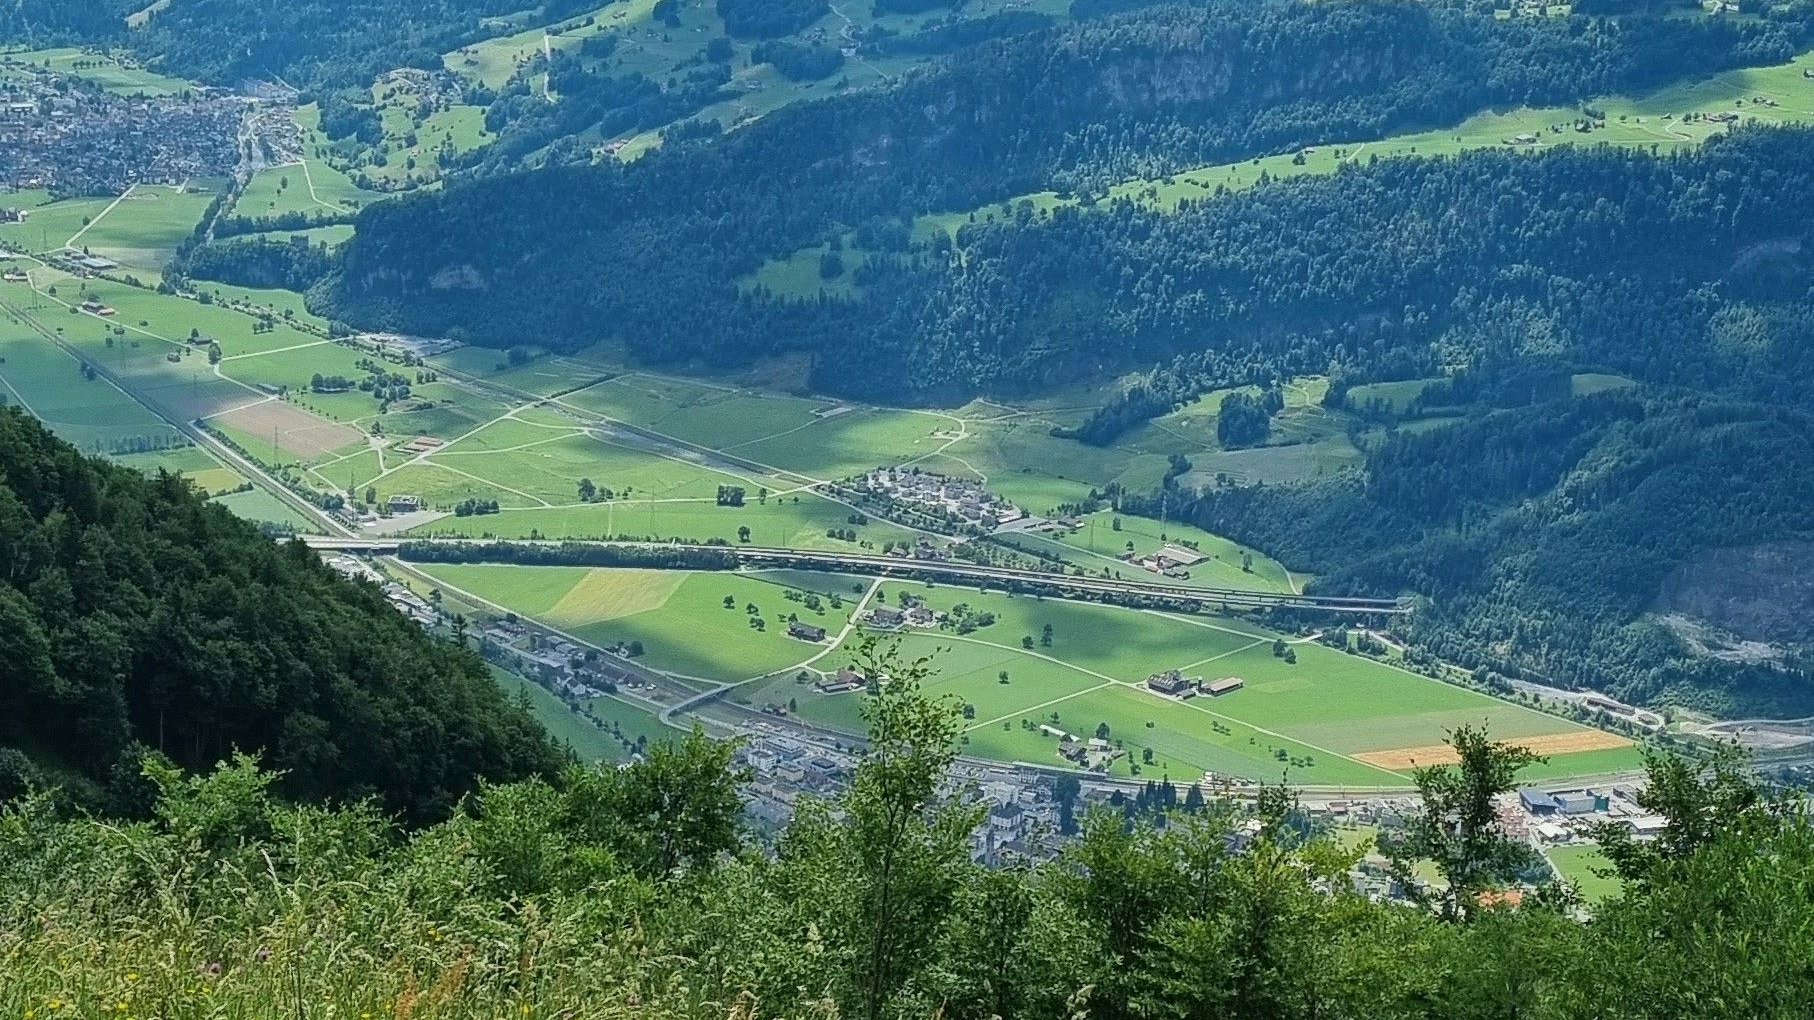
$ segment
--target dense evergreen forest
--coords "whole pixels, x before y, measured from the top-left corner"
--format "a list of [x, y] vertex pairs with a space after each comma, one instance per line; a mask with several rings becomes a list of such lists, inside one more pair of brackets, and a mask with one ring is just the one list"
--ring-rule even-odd
[[151, 477], [77, 453], [15, 407], [0, 410], [0, 745], [22, 750], [86, 804], [104, 806], [132, 795], [138, 763], [150, 754], [186, 769], [205, 769], [239, 751], [261, 753], [267, 766], [282, 771], [281, 790], [296, 798], [347, 800], [368, 797], [402, 817], [419, 823], [441, 817], [483, 777], [506, 780], [551, 772], [561, 760], [537, 722], [505, 700], [481, 661], [468, 651], [435, 641], [392, 609], [375, 587], [341, 579], [300, 543], [280, 545], [224, 508], [208, 503], [177, 475]]
[[1464, 729], [1454, 736], [1462, 764], [1419, 775], [1424, 806], [1379, 841], [1411, 902], [1378, 901], [1355, 890], [1348, 873], [1362, 854], [1321, 835], [1283, 793], [1269, 790], [1253, 811], [1164, 785], [1092, 811], [1078, 810], [1078, 836], [1049, 864], [988, 870], [970, 861], [969, 834], [982, 812], [944, 782], [961, 722], [954, 709], [918, 694], [924, 671], [883, 653], [861, 667], [891, 680], [866, 702], [871, 748], [848, 791], [829, 801], [807, 798], [770, 853], [739, 830], [741, 781], [729, 748], [695, 736], [625, 769], [572, 770], [553, 780], [483, 787], [448, 821], [406, 837], [370, 808], [295, 808], [270, 795], [271, 776], [244, 760], [190, 780], [150, 763], [143, 808], [125, 819], [62, 818], [46, 797], [0, 791], [0, 947], [7, 962], [0, 1003], [10, 1014], [438, 1017], [863, 1018], [867, 1020], [1213, 1020], [1576, 1020], [1801, 1020], [1814, 994], [1808, 963], [1814, 833], [1805, 811], [1760, 789], [1735, 763], [1656, 762], [1644, 804], [1668, 821], [1657, 841], [1637, 844], [1612, 824], [1600, 836], [1625, 887], [1583, 919], [1572, 889], [1546, 883], [1514, 900], [1498, 893], [1512, 875], [1543, 873], [1529, 845], [1500, 831], [1492, 805], [1529, 757]]
[[[1193, 230], [1234, 206], [1208, 200], [1184, 218], [1098, 209], [1055, 224], [1019, 220], [958, 238], [967, 257], [953, 261], [942, 244], [889, 254], [857, 276], [868, 296], [860, 302], [792, 302], [741, 293], [735, 281], [763, 261], [854, 230], [904, 237], [888, 227], [919, 211], [973, 208], [1045, 187], [1088, 198], [1115, 180], [1456, 120], [1488, 105], [1567, 102], [1721, 68], [1784, 59], [1808, 38], [1810, 4], [1777, 10], [1760, 19], [1494, 19], [1485, 8], [1389, 2], [1162, 7], [984, 42], [888, 87], [787, 108], [728, 134], [671, 145], [632, 164], [570, 167], [456, 183], [441, 193], [379, 204], [364, 212], [340, 282], [317, 292], [317, 305], [348, 321], [509, 345], [529, 330], [557, 347], [596, 343], [607, 324], [643, 359], [671, 363], [735, 363], [787, 348], [818, 354], [817, 388], [861, 395], [868, 386], [926, 401], [988, 391], [1035, 391], [1055, 377], [1151, 362], [1168, 351], [1239, 346], [1243, 324], [1177, 330], [1174, 310], [1192, 294], [1165, 286], [1176, 262], [1195, 263]], [[1101, 251], [1064, 254], [1080, 233], [1152, 232], [1170, 243], [1127, 255], [1112, 276], [1099, 270]], [[851, 367], [896, 355], [909, 338], [925, 368], [897, 379]], [[1344, 183], [1335, 190], [1356, 204], [1415, 202], [1416, 194], [1377, 197]], [[1123, 365], [1107, 365], [1084, 349], [1118, 351]], [[1526, 166], [1507, 162], [1490, 172], [1522, 179]], [[1234, 258], [1257, 261], [1289, 254], [1238, 250]], [[1444, 168], [1380, 171], [1442, 177]], [[1392, 236], [1405, 252], [1418, 246], [1409, 232]], [[1295, 190], [1274, 201], [1290, 204], [1314, 194]], [[643, 269], [631, 279], [613, 269], [629, 263]]]

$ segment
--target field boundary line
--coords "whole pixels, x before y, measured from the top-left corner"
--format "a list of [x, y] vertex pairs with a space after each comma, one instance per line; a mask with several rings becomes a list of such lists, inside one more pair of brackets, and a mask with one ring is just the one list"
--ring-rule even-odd
[[440, 456], [467, 456], [472, 457], [485, 456], [502, 453], [516, 452], [559, 441], [570, 436], [584, 434], [579, 429], [559, 435], [537, 440], [517, 446], [492, 450], [429, 451]]
[[19, 405], [25, 409], [28, 414], [43, 421], [50, 421], [45, 416], [37, 412], [18, 389], [3, 372], [0, 372], [0, 384], [4, 384], [8, 391], [12, 393]]
[[1408, 783], [1408, 779], [1400, 774], [1370, 762], [1364, 761], [1351, 755], [1328, 748], [1263, 727], [1253, 723], [1207, 709], [1191, 700], [1177, 701], [1181, 706], [1282, 740], [1367, 767], [1391, 776], [1403, 783]]
[[425, 461], [423, 465], [441, 469], [464, 477], [477, 482], [532, 500], [541, 504], [542, 508], [554, 508], [547, 501], [533, 495], [496, 482], [441, 463], [437, 461]]
[[63, 249], [73, 248], [76, 242], [97, 224], [107, 217], [112, 211], [137, 189], [138, 184], [134, 183], [97, 215], [91, 219], [74, 235], [64, 242]]
[[260, 357], [292, 351], [305, 349], [333, 343], [336, 341], [323, 339], [300, 344], [267, 350], [244, 353], [221, 358], [221, 363]]
[[1002, 722], [1031, 713], [1089, 694], [1119, 685], [1118, 681], [1110, 680], [1056, 699], [1030, 706], [1017, 712], [979, 723], [967, 728], [962, 732], [969, 733]]
[[1222, 652], [1183, 666], [1175, 667], [1180, 671], [1196, 668], [1218, 660], [1236, 655], [1266, 643], [1266, 638], [1258, 638], [1240, 647]]
[[1211, 623], [1206, 621], [1159, 610], [1148, 609], [1143, 612], [1179, 623], [1202, 628], [1241, 637], [1256, 639], [1263, 641], [1268, 639], [1266, 635], [1236, 629]]

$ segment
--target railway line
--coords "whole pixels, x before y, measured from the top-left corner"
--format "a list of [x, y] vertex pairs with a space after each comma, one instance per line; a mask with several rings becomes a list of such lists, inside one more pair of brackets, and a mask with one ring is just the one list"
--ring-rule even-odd
[[[1358, 615], [1397, 615], [1411, 611], [1404, 600], [1312, 595], [1234, 588], [1196, 588], [1139, 581], [1022, 570], [946, 560], [914, 559], [880, 555], [761, 547], [665, 543], [599, 542], [598, 547], [691, 550], [731, 556], [742, 566], [780, 566], [882, 576], [908, 576], [986, 584], [1038, 586], [1080, 595], [1145, 598], [1187, 603], [1206, 608], [1276, 608]], [[491, 539], [379, 539], [302, 536], [301, 540], [319, 550], [395, 556], [407, 545], [453, 545], [480, 548], [500, 544]], [[507, 543], [520, 546], [539, 545], [554, 547], [590, 544], [545, 540], [526, 540]]]

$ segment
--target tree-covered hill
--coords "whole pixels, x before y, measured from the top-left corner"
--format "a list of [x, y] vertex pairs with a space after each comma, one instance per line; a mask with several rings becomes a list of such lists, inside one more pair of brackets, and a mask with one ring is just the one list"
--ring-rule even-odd
[[0, 744], [23, 749], [53, 773], [86, 778], [101, 798], [118, 765], [153, 750], [186, 769], [206, 769], [237, 751], [261, 753], [266, 766], [283, 771], [282, 789], [295, 798], [349, 800], [369, 796], [414, 823], [440, 817], [482, 777], [502, 781], [548, 772], [560, 759], [539, 724], [505, 700], [480, 661], [469, 652], [431, 639], [390, 607], [375, 588], [341, 579], [299, 543], [279, 545], [223, 508], [207, 503], [179, 476], [150, 477], [81, 455], [15, 408], [0, 409]]
[[[671, 363], [742, 361], [781, 349], [808, 350], [824, 359], [819, 388], [860, 394], [869, 384], [927, 399], [985, 390], [1038, 389], [1052, 377], [1075, 378], [1081, 346], [1149, 359], [1166, 347], [1225, 343], [1214, 334], [1120, 337], [1071, 335], [1107, 289], [1158, 329], [1189, 292], [1160, 290], [1167, 264], [1075, 282], [1093, 263], [1082, 255], [1060, 267], [1040, 262], [1080, 227], [1014, 223], [997, 232], [1003, 248], [955, 261], [938, 245], [909, 254], [899, 223], [917, 212], [966, 209], [1045, 188], [1089, 196], [1114, 181], [1323, 142], [1448, 123], [1487, 106], [1570, 102], [1712, 70], [1784, 59], [1808, 38], [1807, 7], [1795, 7], [1758, 20], [1541, 18], [1495, 19], [1489, 10], [1448, 4], [1361, 2], [1171, 6], [990, 40], [888, 87], [787, 108], [728, 134], [671, 145], [628, 166], [573, 167], [478, 181], [366, 211], [339, 281], [316, 299], [347, 321], [511, 345], [529, 334], [556, 346], [585, 346], [615, 332], [640, 358]], [[858, 303], [796, 303], [739, 292], [735, 280], [762, 262], [855, 230], [900, 238], [876, 292]], [[924, 370], [886, 381], [850, 366], [897, 350], [909, 335]], [[1175, 238], [1179, 228], [1136, 216], [1136, 229]], [[1162, 258], [1195, 262], [1194, 238]]]
[[[1778, 639], [1779, 654], [1767, 657], [1722, 656], [1694, 646], [1657, 617], [1665, 583], [1705, 586], [1732, 602], [1781, 603], [1793, 590], [1773, 590], [1762, 576], [1745, 581], [1704, 576], [1715, 552], [1814, 536], [1814, 421], [1803, 409], [1690, 396], [1605, 395], [1496, 410], [1445, 428], [1397, 435], [1369, 452], [1363, 473], [1306, 485], [1210, 489], [1182, 510], [1188, 520], [1254, 544], [1318, 576], [1313, 591], [1425, 596], [1404, 630], [1420, 653], [1517, 678], [1603, 690], [1630, 702], [1672, 702], [1730, 715], [1804, 717], [1814, 712], [1814, 658], [1808, 645]], [[1759, 633], [1736, 636], [1764, 642], [1785, 635]], [[1806, 347], [1804, 332], [1789, 341]]]

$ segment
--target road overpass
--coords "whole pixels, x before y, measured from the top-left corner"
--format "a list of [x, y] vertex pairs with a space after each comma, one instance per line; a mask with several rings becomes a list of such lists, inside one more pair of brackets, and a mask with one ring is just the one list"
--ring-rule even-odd
[[581, 543], [546, 540], [501, 542], [490, 539], [343, 538], [327, 536], [302, 536], [302, 540], [314, 549], [373, 555], [397, 555], [405, 544], [469, 546], [475, 548], [497, 545], [564, 547], [592, 545], [602, 548], [693, 550], [734, 557], [740, 566], [779, 566], [870, 575], [917, 577], [979, 584], [1042, 586], [1080, 595], [1148, 598], [1193, 604], [1205, 608], [1278, 608], [1361, 615], [1396, 615], [1410, 611], [1404, 600], [1299, 594], [1246, 589], [1178, 586], [1145, 581], [1022, 570], [947, 560], [933, 560], [869, 554], [741, 546], [670, 543]]

